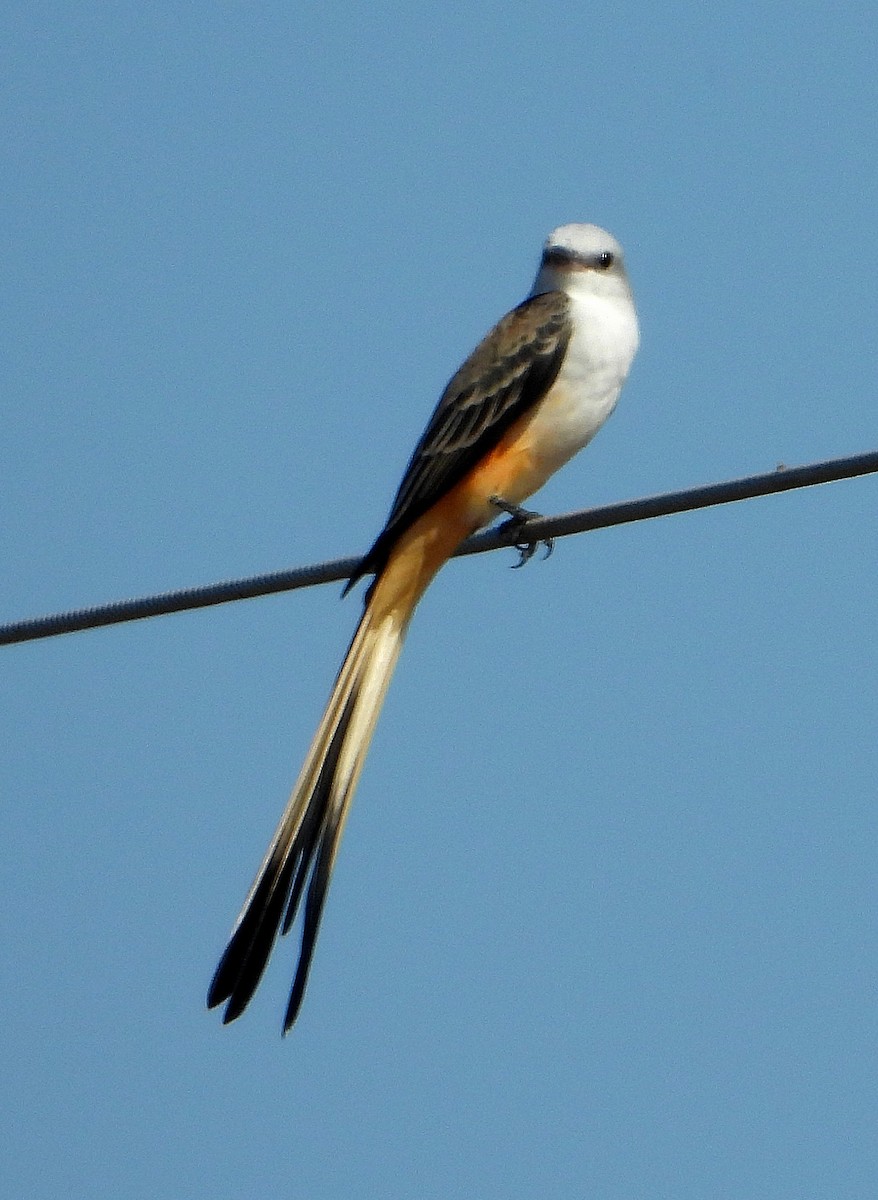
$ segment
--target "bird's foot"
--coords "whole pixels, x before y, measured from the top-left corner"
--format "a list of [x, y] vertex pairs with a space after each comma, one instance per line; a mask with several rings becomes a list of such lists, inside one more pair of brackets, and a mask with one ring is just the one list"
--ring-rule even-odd
[[[537, 512], [526, 509], [505, 500], [500, 496], [492, 495], [489, 502], [500, 511], [508, 514], [509, 520], [502, 525], [501, 529], [515, 530], [525, 526], [528, 520], [542, 516]], [[544, 560], [550, 556], [554, 548], [554, 539], [550, 538], [533, 540], [523, 539], [514, 543], [520, 557], [517, 563], [513, 564], [513, 569], [517, 569], [525, 565], [534, 555], [539, 545], [543, 545], [545, 549]]]

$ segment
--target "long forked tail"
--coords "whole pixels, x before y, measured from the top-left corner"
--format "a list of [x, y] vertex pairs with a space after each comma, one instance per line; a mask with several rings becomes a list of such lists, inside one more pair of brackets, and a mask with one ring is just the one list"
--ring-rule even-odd
[[279, 931], [287, 933], [306, 894], [299, 958], [284, 1021], [285, 1034], [295, 1021], [301, 1005], [330, 878], [349, 807], [405, 634], [411, 612], [377, 612], [370, 602], [355, 633], [296, 784], [211, 983], [207, 1000], [209, 1008], [228, 1002], [222, 1020], [228, 1024], [244, 1011], [259, 983]]

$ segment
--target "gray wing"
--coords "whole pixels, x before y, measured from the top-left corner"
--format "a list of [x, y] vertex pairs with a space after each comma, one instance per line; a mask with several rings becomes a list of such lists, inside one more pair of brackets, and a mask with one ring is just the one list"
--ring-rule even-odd
[[393, 545], [411, 525], [449, 491], [496, 446], [512, 424], [538, 402], [557, 377], [572, 332], [568, 297], [562, 292], [549, 292], [530, 298], [504, 316], [475, 349], [448, 384], [412, 456], [392, 506], [386, 525], [351, 577], [346, 591], [363, 575], [382, 571]]

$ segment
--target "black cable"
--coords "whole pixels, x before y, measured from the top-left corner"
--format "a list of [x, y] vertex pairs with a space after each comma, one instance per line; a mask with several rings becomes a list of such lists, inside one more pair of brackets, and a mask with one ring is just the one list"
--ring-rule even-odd
[[[480, 553], [529, 541], [538, 542], [551, 538], [658, 517], [878, 472], [878, 450], [863, 454], [790, 468], [780, 467], [769, 473], [553, 516], [532, 518], [516, 528], [501, 525], [468, 539], [457, 551], [458, 555]], [[353, 557], [267, 574], [176, 591], [0, 625], [0, 646], [83, 630], [347, 579], [359, 561]]]

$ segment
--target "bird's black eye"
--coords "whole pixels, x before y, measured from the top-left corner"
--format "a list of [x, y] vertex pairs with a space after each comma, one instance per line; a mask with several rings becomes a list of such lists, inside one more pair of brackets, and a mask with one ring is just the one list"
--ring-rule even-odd
[[609, 269], [614, 264], [615, 256], [612, 252], [604, 251], [597, 256], [596, 265], [598, 269], [604, 271]]

